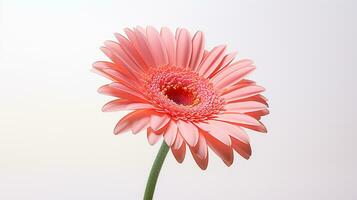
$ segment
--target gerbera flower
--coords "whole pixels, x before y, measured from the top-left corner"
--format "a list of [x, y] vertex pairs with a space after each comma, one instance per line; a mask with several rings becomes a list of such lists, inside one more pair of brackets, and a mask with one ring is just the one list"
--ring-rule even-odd
[[261, 132], [266, 132], [264, 125], [259, 121], [262, 116], [268, 114], [266, 98], [260, 94], [264, 88], [245, 78], [256, 68], [251, 60], [246, 60], [233, 61], [237, 53], [226, 53], [226, 45], [215, 46], [212, 50], [205, 50], [205, 43], [204, 34], [200, 31], [196, 32], [193, 37], [187, 29], [177, 28], [175, 35], [167, 28], [162, 28], [159, 33], [154, 27], [143, 28], [139, 27], [132, 29], [125, 29], [126, 36], [115, 33], [116, 41], [106, 41], [101, 49], [112, 62], [100, 61], [93, 64], [95, 71], [114, 81], [100, 88], [98, 92], [118, 98], [104, 105], [103, 111], [110, 111], [133, 110], [120, 120], [115, 127], [114, 133], [118, 134], [129, 131], [135, 134], [143, 130], [147, 132], [147, 139], [150, 144], [154, 144], [163, 138], [178, 162], [184, 162], [187, 146], [198, 166], [202, 169], [206, 169], [208, 162], [208, 148], [212, 149], [224, 162], [229, 167], [233, 161], [233, 150], [246, 159], [251, 156], [251, 148], [249, 142], [249, 138], [244, 129], [250, 129]]

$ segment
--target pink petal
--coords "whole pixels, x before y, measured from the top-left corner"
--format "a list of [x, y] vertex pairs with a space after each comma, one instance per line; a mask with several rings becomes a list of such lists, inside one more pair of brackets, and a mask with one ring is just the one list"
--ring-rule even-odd
[[268, 109], [264, 109], [264, 110], [255, 111], [255, 112], [246, 113], [246, 114], [255, 118], [258, 120], [260, 120], [261, 116], [264, 116], [269, 114], [269, 110]]
[[190, 60], [192, 49], [192, 43], [190, 34], [186, 29], [182, 29], [179, 33], [177, 40], [176, 49], [176, 63], [177, 67], [181, 67], [183, 68], [188, 67]]
[[267, 107], [266, 105], [259, 102], [253, 101], [246, 101], [244, 102], [228, 103], [225, 105], [224, 106], [225, 112], [230, 112], [245, 113], [258, 111], [267, 109]]
[[245, 128], [246, 128], [259, 132], [263, 133], [267, 133], [267, 130], [265, 126], [263, 125], [265, 124], [263, 124], [258, 121], [259, 122], [259, 126], [256, 126], [244, 124], [238, 124], [241, 126]]
[[215, 75], [211, 78], [211, 81], [215, 84], [216, 84], [222, 80], [227, 79], [225, 78], [234, 72], [243, 68], [251, 66], [254, 63], [250, 60], [246, 59], [245, 60], [241, 60], [233, 63], [228, 66], [220, 71]]
[[209, 54], [209, 51], [208, 50], [204, 50], [202, 61], [206, 59], [206, 58]]
[[120, 60], [122, 65], [126, 67], [133, 75], [135, 75], [143, 73], [143, 69], [134, 62], [126, 53], [119, 44], [113, 41], [105, 41], [104, 44], [107, 48], [111, 50], [114, 55]]
[[134, 90], [138, 90], [138, 89], [140, 85], [136, 80], [137, 79], [131, 79], [127, 76], [113, 69], [102, 69], [97, 71], [101, 72], [99, 73], [110, 79], [114, 81], [114, 82], [118, 82], [124, 85], [129, 88], [133, 89]]
[[109, 49], [106, 47], [100, 47], [100, 50], [114, 63], [118, 65], [123, 66], [123, 64], [121, 60]]
[[149, 68], [148, 67], [142, 58], [139, 54], [137, 50], [135, 48], [131, 41], [130, 41], [122, 35], [118, 33], [116, 33], [114, 34], [116, 38], [119, 42], [121, 46], [123, 49], [127, 54], [137, 65], [137, 66], [141, 67], [143, 71], [145, 71]]
[[228, 89], [227, 92], [223, 93], [225, 94], [230, 92], [234, 90], [235, 90], [251, 85], [256, 85], [256, 82], [253, 81], [248, 79], [242, 79], [242, 80]]
[[168, 115], [160, 113], [159, 113], [156, 112], [151, 115], [150, 125], [151, 127], [154, 131], [157, 131], [162, 128], [170, 121], [170, 117]]
[[168, 28], [164, 27], [161, 30], [160, 34], [162, 38], [162, 40], [166, 48], [167, 55], [168, 57], [169, 65], [171, 66], [175, 66], [176, 64], [176, 42], [175, 38], [173, 34]]
[[208, 146], [222, 159], [227, 166], [228, 166], [232, 165], [234, 157], [233, 156], [233, 152], [231, 147], [224, 144], [215, 138], [210, 134], [206, 133], [208, 132], [203, 132], [207, 142]]
[[[127, 79], [131, 79], [131, 80], [135, 78], [127, 69], [121, 66], [114, 63], [109, 62], [105, 61], [99, 61], [92, 64], [92, 65], [94, 69], [105, 73], [104, 71], [109, 70], [114, 71], [118, 74], [120, 74]], [[113, 77], [115, 81], [115, 76], [111, 75], [109, 76], [113, 76]], [[136, 84], [136, 81], [135, 82]]]
[[192, 42], [192, 54], [190, 64], [190, 68], [192, 71], [196, 71], [197, 68], [201, 62], [203, 57], [205, 45], [205, 41], [203, 32], [199, 31], [194, 35]]
[[118, 99], [111, 101], [104, 105], [102, 109], [103, 112], [108, 112], [126, 110], [131, 110], [146, 109], [150, 109], [154, 108], [151, 104], [136, 102], [126, 99]]
[[[256, 121], [258, 125], [254, 125], [241, 123], [237, 122], [229, 121], [225, 121], [225, 122], [235, 125], [250, 129], [256, 131], [263, 133], [267, 133], [267, 130], [265, 126], [259, 121], [253, 117], [247, 114], [246, 115], [248, 116], [256, 120]], [[225, 120], [220, 120], [216, 118], [215, 120], [223, 121]]]
[[264, 91], [265, 90], [263, 87], [255, 85], [248, 85], [248, 86], [240, 88], [236, 90], [234, 90], [221, 96], [221, 97], [225, 99], [229, 102], [254, 96]]
[[178, 135], [177, 133], [175, 141], [172, 147], [177, 150], [178, 149], [182, 146], [180, 145], [182, 145], [186, 144], [184, 142], [184, 140], [179, 132], [179, 129], [178, 131]]
[[222, 113], [224, 114], [220, 114], [214, 119], [216, 120], [229, 122], [233, 123], [246, 124], [246, 125], [259, 126], [262, 124], [254, 118], [248, 115], [244, 114], [234, 113], [235, 114], [227, 113]]
[[198, 144], [194, 147], [190, 147], [190, 150], [192, 154], [194, 159], [201, 169], [205, 170], [207, 168], [208, 160], [208, 152], [206, 140], [205, 141], [204, 135], [200, 135], [199, 138]]
[[126, 64], [122, 62], [122, 61], [113, 51], [106, 47], [101, 47], [102, 52], [114, 62], [117, 67], [116, 68], [120, 70], [120, 71], [124, 73], [124, 72], [129, 76], [133, 77], [137, 82], [138, 78], [138, 74], [132, 71], [131, 71], [127, 68]]
[[158, 31], [154, 28], [150, 26], [149, 26], [146, 31], [147, 33], [147, 37], [149, 45], [151, 51], [156, 64], [156, 66], [165, 66], [169, 63], [166, 49]]
[[214, 72], [213, 71], [209, 77], [210, 78], [214, 76], [216, 74], [222, 70], [226, 67], [233, 61], [237, 54], [237, 52], [232, 52], [232, 53], [225, 55], [223, 59], [219, 65]]
[[94, 68], [101, 71], [111, 69], [117, 71], [119, 73], [124, 74], [122, 75], [127, 76], [128, 79], [134, 79], [135, 77], [124, 67], [120, 65], [113, 63], [105, 61], [99, 61], [92, 64], [93, 68]]
[[228, 54], [227, 54], [223, 59], [221, 63], [218, 65], [222, 68], [220, 69], [224, 69], [224, 67], [226, 67], [233, 61], [237, 54], [237, 52], [233, 52]]
[[249, 142], [249, 137], [244, 130], [240, 127], [236, 125], [230, 124], [222, 121], [210, 120], [208, 122], [213, 125], [217, 127], [217, 128], [221, 130], [225, 130], [226, 134], [228, 134], [232, 139], [232, 137], [237, 139], [243, 142], [248, 144]]
[[[177, 148], [175, 148], [171, 147], [171, 152], [172, 152], [174, 156], [177, 161], [177, 162], [182, 163], [184, 160], [186, 152], [186, 147], [185, 143], [182, 143], [181, 141], [181, 145]], [[180, 137], [182, 136], [177, 135]]]
[[253, 96], [249, 98], [246, 99], [248, 100], [257, 101], [261, 103], [266, 105], [268, 108], [269, 106], [267, 102], [268, 102], [268, 99], [264, 96], [260, 94]]
[[249, 159], [252, 153], [251, 147], [249, 143], [245, 143], [237, 139], [232, 137], [232, 148], [243, 157], [246, 159]]
[[131, 94], [131, 95], [139, 97], [139, 98], [146, 99], [143, 95], [141, 91], [139, 90], [141, 89], [136, 90], [133, 90], [129, 88], [122, 84], [114, 82], [114, 83], [109, 84], [110, 86], [111, 87], [121, 91], [124, 92]]
[[103, 86], [98, 89], [98, 91], [99, 93], [111, 96], [122, 98], [129, 99], [133, 101], [142, 102], [147, 102], [146, 98], [137, 92], [119, 83], [112, 83]]
[[177, 41], [180, 33], [182, 29], [181, 28], [177, 28], [175, 34], [175, 40]]
[[133, 134], [137, 134], [138, 133], [144, 129], [147, 129], [149, 127], [150, 119], [150, 115], [145, 115], [147, 116], [144, 116], [140, 118], [139, 118], [132, 122], [132, 124], [131, 129]]
[[226, 47], [225, 45], [221, 45], [214, 48], [212, 50], [209, 54], [201, 64], [198, 69], [198, 73], [206, 78], [210, 76], [212, 72], [216, 69], [221, 62], [225, 54], [224, 55]]
[[[113, 81], [114, 82], [118, 82], [134, 90], [137, 90], [142, 83], [137, 79], [130, 74], [129, 72], [125, 71], [118, 70], [118, 66], [113, 63], [102, 61], [97, 62], [93, 63], [93, 67], [92, 71], [109, 79]], [[116, 67], [112, 67], [111, 65], [115, 66]]]
[[203, 135], [201, 135], [198, 144], [196, 147], [190, 147], [190, 150], [195, 161], [199, 167], [203, 170], [204, 170], [207, 168], [208, 164], [208, 153], [207, 144], [205, 140]]
[[217, 93], [221, 95], [221, 96], [238, 90], [245, 87], [252, 86], [257, 86], [256, 82], [253, 81], [248, 79], [243, 79], [241, 80], [235, 84], [230, 86], [231, 87], [225, 88]]
[[231, 86], [237, 83], [250, 73], [255, 69], [255, 66], [251, 66], [253, 65], [250, 66], [241, 68], [237, 70], [232, 72], [222, 79], [214, 83], [216, 89], [219, 90], [230, 87]]
[[198, 142], [199, 135], [198, 130], [196, 126], [189, 122], [181, 121], [183, 120], [178, 120], [177, 125], [182, 137], [183, 137], [188, 144], [188, 145], [192, 146], [196, 146]]
[[133, 31], [127, 28], [126, 30], [125, 28], [125, 32], [135, 48], [139, 54], [142, 59], [143, 57], [143, 59], [147, 66], [155, 66], [155, 63], [152, 57], [151, 53], [149, 49], [145, 35], [141, 32], [135, 29]]
[[114, 130], [114, 134], [119, 134], [127, 131], [130, 130], [133, 123], [135, 121], [141, 118], [148, 117], [146, 116], [150, 115], [150, 111], [149, 114], [147, 111], [143, 110], [136, 110], [138, 111], [134, 111], [128, 114], [122, 118], [120, 120], [116, 125]]
[[[268, 100], [265, 96], [259, 94], [259, 95], [256, 96], [256, 97], [261, 99], [265, 102], [269, 101]], [[261, 102], [260, 100], [259, 102]]]
[[147, 138], [150, 145], [154, 145], [155, 144], [160, 140], [161, 137], [162, 136], [155, 133], [154, 132], [151, 128], [148, 128], [147, 131]]
[[207, 121], [207, 123], [199, 122], [195, 123], [200, 129], [206, 132], [224, 144], [228, 146], [232, 145], [231, 144], [231, 141], [229, 135], [226, 130], [220, 128], [214, 124], [210, 123], [210, 121]]
[[260, 94], [256, 94], [258, 95], [251, 96], [243, 99], [240, 99], [233, 101], [230, 102], [236, 102], [251, 101], [255, 101], [265, 104], [268, 108], [269, 106], [267, 102], [268, 101], [267, 98]]
[[177, 126], [175, 121], [171, 120], [168, 125], [165, 132], [164, 137], [165, 141], [168, 146], [172, 146], [176, 138], [177, 132]]

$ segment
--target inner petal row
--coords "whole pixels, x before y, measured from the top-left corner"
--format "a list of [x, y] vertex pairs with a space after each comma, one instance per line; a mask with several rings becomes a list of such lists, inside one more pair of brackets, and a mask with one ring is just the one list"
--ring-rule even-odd
[[146, 95], [150, 101], [160, 109], [158, 110], [170, 114], [175, 119], [179, 119], [189, 121], [203, 121], [214, 117], [223, 107], [223, 101], [215, 92], [211, 83], [206, 79], [200, 76], [196, 73], [184, 68], [170, 67], [162, 67], [151, 70], [145, 77], [145, 86]]

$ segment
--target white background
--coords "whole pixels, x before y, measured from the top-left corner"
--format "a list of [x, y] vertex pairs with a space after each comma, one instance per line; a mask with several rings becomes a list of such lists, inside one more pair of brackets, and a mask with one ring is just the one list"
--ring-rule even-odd
[[90, 72], [92, 62], [105, 59], [99, 49], [105, 39], [114, 39], [113, 32], [122, 32], [123, 28], [141, 25], [167, 26], [171, 28], [185, 27], [193, 31], [204, 30], [209, 48], [222, 43], [228, 44], [229, 50], [239, 50], [239, 58], [252, 58], [255, 62], [258, 70], [250, 77], [268, 89], [265, 94], [270, 100], [271, 114], [263, 120], [270, 132], [266, 135], [250, 132], [254, 156], [249, 161], [236, 157], [234, 164], [228, 168], [211, 152], [208, 170], [200, 171], [189, 154], [183, 164], [177, 164], [172, 155], [168, 156], [160, 177], [155, 195], [156, 199], [238, 199], [242, 200], [265, 199], [338, 199], [351, 200], [357, 198], [356, 119], [356, 62], [357, 42], [356, 1], [283, 1], [191, 1], [187, 0], [167, 1], [73, 1], [8, 1], [0, 2], [1, 8], [0, 95], [0, 200], [48, 200], [79, 199], [94, 200], [141, 199], [149, 170], [159, 146], [148, 146], [145, 134], [113, 136], [112, 130], [116, 122], [124, 113], [101, 113], [100, 107], [111, 98], [97, 94], [96, 89], [109, 81]]

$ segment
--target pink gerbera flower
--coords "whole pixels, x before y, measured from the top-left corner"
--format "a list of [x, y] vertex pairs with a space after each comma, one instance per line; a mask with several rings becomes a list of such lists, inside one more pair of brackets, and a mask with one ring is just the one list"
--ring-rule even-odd
[[236, 53], [226, 53], [226, 45], [218, 46], [209, 51], [205, 50], [205, 43], [204, 34], [198, 30], [192, 38], [189, 30], [178, 28], [175, 35], [167, 28], [162, 28], [159, 33], [154, 27], [143, 28], [139, 27], [132, 29], [125, 29], [126, 37], [120, 34], [115, 34], [117, 41], [106, 41], [101, 49], [112, 62], [100, 61], [93, 64], [94, 70], [112, 80], [113, 82], [100, 88], [98, 92], [118, 98], [104, 105], [103, 111], [133, 110], [119, 121], [114, 130], [115, 134], [131, 131], [135, 134], [143, 130], [147, 132], [148, 143], [154, 144], [162, 137], [179, 163], [183, 162], [188, 147], [200, 169], [206, 169], [208, 162], [208, 147], [212, 149], [224, 162], [229, 167], [233, 161], [233, 150], [248, 160], [251, 155], [251, 149], [248, 136], [244, 129], [250, 129], [261, 132], [266, 132], [264, 125], [259, 121], [262, 116], [268, 114], [267, 101], [260, 93], [264, 91], [264, 88], [245, 78], [250, 73], [256, 68], [251, 60], [234, 61]]

